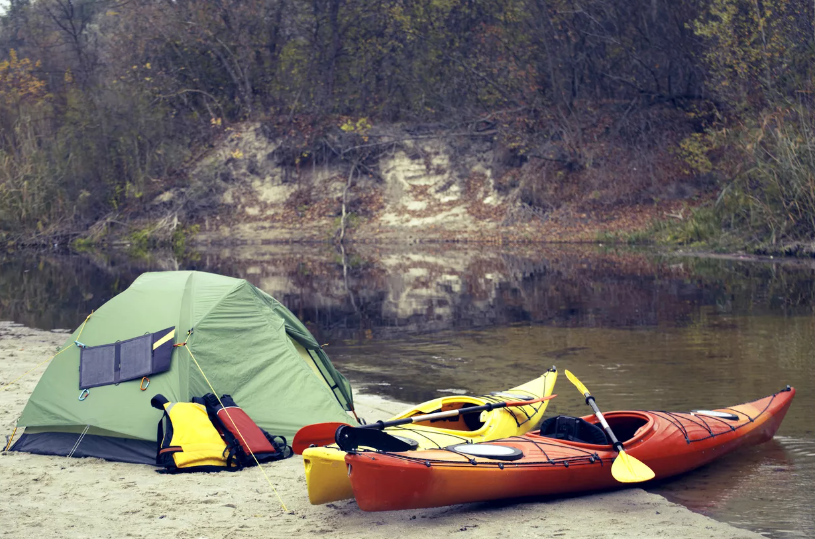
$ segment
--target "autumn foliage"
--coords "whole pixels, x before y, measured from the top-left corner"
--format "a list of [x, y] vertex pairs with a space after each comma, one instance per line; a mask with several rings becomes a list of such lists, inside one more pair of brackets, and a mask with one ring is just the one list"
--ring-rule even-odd
[[[757, 233], [778, 237], [815, 235], [815, 221], [802, 193], [813, 185], [809, 141], [815, 41], [813, 2], [798, 0], [192, 0], [12, 0], [0, 20], [0, 233], [41, 235], [74, 232], [117, 209], [141, 204], [151, 193], [172, 183], [184, 183], [186, 166], [232, 123], [262, 119], [284, 134], [304, 126], [342, 125], [342, 118], [366, 118], [375, 124], [399, 122], [489, 133], [502, 148], [510, 166], [537, 163], [534, 174], [506, 176], [520, 206], [546, 209], [557, 196], [639, 203], [647, 182], [657, 183], [669, 167], [676, 178], [716, 173], [742, 213], [732, 223], [748, 223]], [[605, 150], [603, 141], [621, 141], [638, 160], [639, 183]], [[757, 191], [770, 185], [780, 195], [761, 200], [764, 218], [752, 211]], [[781, 168], [772, 163], [786, 155], [796, 163]], [[784, 213], [802, 216], [785, 221]]]

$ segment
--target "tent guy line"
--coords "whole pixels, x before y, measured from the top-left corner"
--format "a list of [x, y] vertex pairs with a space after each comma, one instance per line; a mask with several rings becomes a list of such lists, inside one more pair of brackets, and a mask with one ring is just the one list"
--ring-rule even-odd
[[[189, 339], [193, 334], [193, 327], [187, 332], [187, 336], [184, 342], [174, 345], [174, 347], [184, 347], [187, 351], [209, 387], [212, 393], [216, 398], [232, 424], [246, 446], [249, 447], [249, 445], [235, 422], [229, 413], [229, 409], [224, 404], [203, 370], [192, 352], [191, 348], [188, 344]], [[250, 448], [249, 452], [261, 473], [279, 501], [284, 512], [289, 512], [282, 498], [270, 480], [268, 476], [255, 455]]]
[[[0, 387], [0, 391], [4, 391], [8, 387], [14, 384], [38, 368], [54, 359], [64, 351], [70, 348], [70, 346], [63, 346], [56, 354], [45, 360], [39, 363], [15, 379]], [[16, 425], [12, 433], [8, 438], [8, 441], [3, 450], [4, 452], [9, 450], [14, 440], [18, 427]], [[84, 320], [80, 330], [77, 339], [81, 336], [86, 324], [93, 314], [93, 310]]]

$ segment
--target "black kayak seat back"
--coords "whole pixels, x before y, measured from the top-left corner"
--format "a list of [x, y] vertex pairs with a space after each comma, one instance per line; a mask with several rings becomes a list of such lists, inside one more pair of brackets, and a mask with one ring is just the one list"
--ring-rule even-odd
[[603, 429], [580, 418], [560, 415], [546, 420], [541, 424], [540, 432], [540, 436], [595, 445], [606, 445], [609, 443]]

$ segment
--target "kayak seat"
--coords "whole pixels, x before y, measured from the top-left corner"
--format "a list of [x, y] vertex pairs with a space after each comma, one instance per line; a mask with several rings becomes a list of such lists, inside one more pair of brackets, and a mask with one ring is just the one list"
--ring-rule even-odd
[[547, 419], [541, 425], [540, 436], [595, 445], [606, 445], [609, 443], [603, 429], [580, 418], [562, 415]]
[[[484, 424], [480, 419], [481, 413], [470, 413], [468, 414], [462, 414], [461, 416], [468, 430], [472, 431], [476, 431], [480, 429]], [[466, 408], [476, 406], [476, 404], [468, 403], [464, 403], [461, 408]]]

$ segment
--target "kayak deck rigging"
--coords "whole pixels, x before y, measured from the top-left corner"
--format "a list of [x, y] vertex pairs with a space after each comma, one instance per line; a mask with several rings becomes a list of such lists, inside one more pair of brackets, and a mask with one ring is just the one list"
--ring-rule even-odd
[[[603, 464], [603, 460], [597, 451], [611, 451], [611, 445], [597, 445], [561, 440], [548, 442], [546, 437], [530, 433], [523, 436], [514, 436], [488, 442], [480, 442], [484, 444], [500, 444], [509, 442], [525, 446], [530, 446], [531, 452], [524, 450], [524, 454], [532, 455], [536, 448], [544, 460], [532, 460], [507, 464], [490, 460], [479, 460], [450, 448], [450, 446], [442, 447], [434, 442], [438, 450], [463, 458], [464, 460], [449, 460], [405, 453], [387, 453], [388, 456], [402, 460], [419, 462], [427, 466], [481, 466], [502, 468], [506, 466], [523, 467], [590, 464]], [[753, 416], [734, 407], [722, 408], [740, 417], [740, 424], [734, 425], [729, 421], [715, 417], [695, 415], [689, 412], [647, 411], [613, 412], [606, 414], [607, 420], [625, 445], [635, 442], [651, 429], [654, 421], [644, 414], [651, 414], [663, 419], [682, 435], [687, 443], [699, 442], [741, 429], [759, 419], [771, 406], [778, 394], [774, 394], [768, 399], [765, 407]], [[546, 450], [546, 446], [562, 450], [566, 446], [580, 454], [554, 458], [550, 457]], [[706, 434], [702, 436], [694, 436], [683, 422], [690, 423]], [[367, 453], [377, 454], [382, 452], [360, 449], [355, 453], [363, 455]], [[590, 423], [597, 422], [593, 415], [582, 418]], [[462, 442], [468, 440], [462, 437]]]
[[[455, 412], [465, 407], [496, 405], [492, 409], [479, 412], [454, 414], [471, 418], [468, 423], [458, 418], [452, 421], [422, 421], [387, 427], [382, 432], [406, 440], [415, 440], [418, 450], [436, 450], [456, 444], [480, 442], [524, 434], [537, 426], [542, 419], [548, 403], [539, 399], [552, 395], [558, 372], [553, 366], [543, 374], [518, 387], [479, 396], [454, 395], [439, 398], [423, 403], [404, 411], [390, 420], [394, 421], [439, 412]], [[309, 499], [313, 505], [354, 497], [345, 460], [346, 453], [334, 444], [328, 446], [306, 448], [303, 453]], [[508, 403], [513, 403], [512, 407], [502, 407]]]

